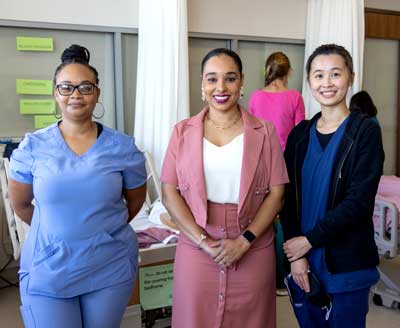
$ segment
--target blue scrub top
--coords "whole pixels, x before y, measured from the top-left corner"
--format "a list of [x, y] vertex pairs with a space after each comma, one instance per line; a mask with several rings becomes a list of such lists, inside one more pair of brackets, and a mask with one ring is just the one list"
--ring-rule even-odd
[[147, 179], [144, 156], [135, 146], [134, 138], [105, 127], [96, 141], [87, 152], [79, 156], [72, 152], [64, 140], [56, 123], [46, 128], [27, 134], [17, 150], [13, 152], [10, 165], [10, 177], [19, 182], [33, 185], [34, 201], [35, 206], [30, 230], [22, 251], [20, 266], [20, 278], [29, 278], [27, 293], [57, 297], [71, 297], [118, 284], [135, 278], [138, 258], [137, 236], [127, 222], [128, 212], [122, 193], [122, 189], [134, 189], [145, 184]]
[[[310, 131], [310, 138], [307, 152], [302, 169], [302, 232], [305, 233], [313, 229], [319, 220], [323, 220], [326, 214], [333, 166], [340, 143], [344, 135], [348, 119], [346, 118], [331, 138], [325, 149], [322, 148], [317, 136], [316, 124], [315, 122]], [[311, 269], [329, 293], [338, 293], [349, 292], [370, 287], [376, 283], [379, 279], [379, 274], [376, 268], [333, 274], [328, 271], [325, 261], [323, 248], [314, 248], [306, 255]]]

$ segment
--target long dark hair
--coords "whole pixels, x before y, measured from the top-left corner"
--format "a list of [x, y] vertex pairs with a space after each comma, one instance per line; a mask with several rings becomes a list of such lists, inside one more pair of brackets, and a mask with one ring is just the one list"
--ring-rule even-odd
[[359, 112], [365, 114], [369, 117], [375, 117], [377, 114], [377, 109], [373, 101], [368, 92], [364, 91], [360, 91], [352, 96], [349, 107], [350, 111], [355, 112]]

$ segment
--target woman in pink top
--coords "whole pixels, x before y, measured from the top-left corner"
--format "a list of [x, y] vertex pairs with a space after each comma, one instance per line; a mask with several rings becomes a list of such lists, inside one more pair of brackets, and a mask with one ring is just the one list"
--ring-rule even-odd
[[[291, 70], [290, 62], [287, 56], [281, 52], [275, 52], [268, 57], [265, 64], [265, 80], [264, 89], [255, 91], [251, 96], [249, 103], [249, 110], [253, 115], [266, 121], [270, 121], [274, 124], [282, 149], [285, 150], [286, 142], [289, 134], [295, 125], [304, 120], [305, 116], [304, 102], [300, 93], [295, 90], [289, 90], [287, 86], [288, 82], [288, 76]], [[276, 279], [277, 295], [286, 295], [287, 293], [284, 287], [284, 279], [283, 260], [284, 256], [283, 249], [283, 236], [279, 218], [274, 221], [275, 236], [276, 235], [275, 243], [276, 251]]]
[[291, 68], [289, 59], [283, 52], [275, 52], [268, 57], [265, 66], [265, 85], [263, 89], [253, 92], [250, 98], [249, 105], [249, 111], [257, 117], [267, 121], [271, 121], [274, 125], [282, 148], [284, 151], [287, 138], [292, 128], [305, 118], [305, 114], [304, 103], [301, 94], [295, 90], [289, 90], [287, 86], [288, 78]]

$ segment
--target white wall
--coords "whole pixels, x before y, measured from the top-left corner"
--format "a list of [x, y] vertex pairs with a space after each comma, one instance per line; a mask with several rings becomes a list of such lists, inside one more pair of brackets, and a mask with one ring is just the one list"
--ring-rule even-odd
[[364, 3], [366, 8], [372, 8], [388, 10], [396, 11], [400, 11], [400, 1], [398, 0], [365, 0], [365, 2]]
[[219, 33], [226, 34], [260, 36], [299, 39], [305, 39], [305, 20], [307, 8], [307, 0], [253, 0], [249, 1], [237, 0], [188, 0], [188, 14], [189, 30], [195, 32]]
[[58, 23], [90, 25], [109, 26], [134, 28], [138, 28], [138, 6], [139, 0], [69, 0], [65, 1], [51, 0], [0, 0], [0, 19]]
[[[305, 26], [307, 6], [307, 0], [253, 0], [249, 1], [237, 0], [188, 0], [188, 23], [189, 31], [194, 32], [242, 35], [300, 39], [305, 39]], [[0, 19], [73, 24], [91, 25], [138, 28], [138, 8], [139, 0], [71, 0], [64, 2], [53, 0], [0, 0]], [[400, 11], [400, 0], [365, 0], [366, 7]]]
[[[189, 31], [197, 32], [276, 37], [299, 39], [304, 39], [306, 4], [306, 0], [252, 0], [250, 5], [242, 0], [188, 0], [188, 23]], [[138, 28], [138, 8], [139, 0], [84, 0], [71, 0], [64, 2], [61, 9], [61, 2], [53, 0], [41, 0], [37, 1], [27, 0], [0, 0], [0, 19], [73, 24], [93, 25]]]

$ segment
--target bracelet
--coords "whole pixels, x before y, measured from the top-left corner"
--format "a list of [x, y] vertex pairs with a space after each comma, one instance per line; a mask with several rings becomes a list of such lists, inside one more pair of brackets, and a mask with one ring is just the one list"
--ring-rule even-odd
[[203, 233], [201, 233], [200, 236], [200, 240], [197, 244], [197, 245], [200, 249], [202, 243], [206, 238], [207, 240], [207, 235]]
[[299, 258], [295, 260], [291, 261], [288, 260], [289, 263], [293, 263], [301, 259], [305, 258], [305, 255], [304, 255]]
[[245, 239], [251, 244], [256, 238], [256, 236], [249, 230], [244, 231], [241, 235], [244, 239]]

